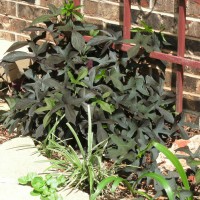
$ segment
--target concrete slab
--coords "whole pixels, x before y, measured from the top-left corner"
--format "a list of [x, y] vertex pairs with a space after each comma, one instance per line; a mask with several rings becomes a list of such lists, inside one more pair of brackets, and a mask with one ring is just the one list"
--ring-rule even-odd
[[[17, 180], [19, 177], [27, 175], [30, 172], [43, 173], [50, 165], [47, 158], [46, 158], [39, 153], [37, 149], [34, 145], [33, 140], [29, 137], [19, 137], [6, 142], [0, 145], [0, 200], [34, 200], [41, 199], [38, 197], [33, 197], [30, 195], [31, 187], [19, 185]], [[63, 190], [59, 193], [63, 196], [64, 200], [89, 200], [89, 195], [80, 191], [76, 190], [70, 193], [69, 194], [69, 190]]]

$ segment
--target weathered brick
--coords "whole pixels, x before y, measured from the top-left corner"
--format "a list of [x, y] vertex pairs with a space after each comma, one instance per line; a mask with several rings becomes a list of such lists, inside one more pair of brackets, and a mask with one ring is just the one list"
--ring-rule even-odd
[[93, 19], [85, 17], [84, 20], [85, 23], [89, 23], [93, 24], [98, 25], [99, 29], [102, 29], [103, 27], [103, 21], [98, 19]]
[[100, 2], [99, 8], [98, 8], [100, 16], [106, 19], [116, 21], [122, 21], [123, 17], [123, 8], [121, 7], [110, 4], [107, 4], [102, 2], [101, 4]]
[[200, 4], [191, 0], [189, 0], [187, 3], [187, 8], [186, 12], [187, 16], [195, 17], [199, 18], [200, 16]]
[[31, 38], [27, 35], [28, 36], [22, 35], [16, 35], [16, 40], [19, 41], [26, 41], [26, 40]]
[[59, 6], [63, 5], [63, 0], [40, 0], [40, 5], [46, 7], [48, 7], [48, 4], [52, 4], [58, 7]]
[[40, 8], [37, 8], [32, 6], [20, 4], [18, 6], [18, 17], [24, 19], [28, 20], [32, 20], [39, 16], [40, 16], [47, 13], [48, 11], [48, 10]]
[[192, 21], [187, 21], [188, 27], [187, 31], [186, 29], [186, 34], [189, 36], [193, 37], [200, 38], [200, 22]]
[[15, 34], [10, 33], [5, 31], [1, 31], [0, 29], [0, 38], [3, 39], [10, 41], [15, 41]]
[[200, 94], [200, 77], [199, 80], [196, 81], [196, 93], [199, 94]]
[[163, 27], [166, 28], [164, 29], [171, 33], [177, 33], [177, 19], [172, 17], [159, 14], [153, 13], [152, 13], [148, 15], [147, 12], [140, 11], [134, 10], [132, 10], [132, 22], [136, 24], [140, 24], [141, 19], [142, 20], [146, 22], [149, 25], [153, 27], [153, 29], [160, 30], [162, 26]]
[[30, 23], [24, 20], [17, 19], [6, 16], [0, 16], [0, 19], [1, 29], [7, 30], [15, 32], [20, 32], [26, 27], [30, 24]]
[[184, 76], [184, 81], [183, 88], [184, 86], [184, 91], [194, 93], [196, 93], [196, 88], [197, 80], [199, 79], [187, 76]]
[[149, 6], [149, 0], [143, 0], [137, 1], [139, 0], [134, 0], [130, 2], [133, 3], [131, 4], [138, 6], [144, 7], [148, 8]]
[[198, 68], [194, 68], [187, 66], [185, 66], [184, 69], [185, 72], [196, 75], [200, 75], [200, 70]]
[[199, 122], [199, 117], [200, 117], [199, 113], [195, 112], [197, 113], [192, 113], [187, 111], [186, 113], [184, 110], [184, 114], [183, 117], [185, 118], [183, 118], [186, 123], [198, 125], [197, 126], [198, 128]]
[[175, 12], [176, 14], [177, 10], [177, 0], [152, 0], [153, 4], [153, 10], [164, 12], [173, 13]]
[[99, 9], [99, 4], [97, 2], [89, 1], [84, 1], [84, 13], [91, 16], [95, 16], [98, 17], [99, 15], [98, 11], [99, 11], [98, 7]]
[[[185, 74], [184, 75], [184, 82], [183, 87], [184, 91], [188, 92], [195, 94], [200, 94], [200, 75], [199, 77], [197, 76], [191, 77], [193, 76], [189, 76]], [[173, 89], [173, 91], [176, 87], [176, 73], [175, 71], [171, 72], [172, 71], [166, 71], [165, 74], [165, 86]]]
[[16, 16], [16, 3], [7, 1], [0, 0], [0, 14], [4, 14], [9, 15]]
[[198, 97], [187, 95], [186, 97], [184, 94], [183, 105], [184, 109], [191, 110], [191, 111], [200, 112], [200, 97]]
[[100, 2], [88, 1], [84, 1], [84, 14], [91, 15], [89, 16], [101, 17], [108, 20], [119, 21], [121, 21], [123, 16], [123, 7], [119, 7], [118, 5], [108, 4], [110, 3]]

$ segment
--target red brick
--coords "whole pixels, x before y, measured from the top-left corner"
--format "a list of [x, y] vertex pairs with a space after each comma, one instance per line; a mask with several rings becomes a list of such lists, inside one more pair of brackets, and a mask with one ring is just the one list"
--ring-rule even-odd
[[16, 35], [16, 40], [19, 41], [26, 41], [26, 40], [31, 38], [27, 35], [28, 36], [22, 35]]
[[199, 119], [198, 115], [197, 115], [190, 113], [185, 113], [184, 116], [184, 121], [190, 123], [194, 124], [198, 124], [198, 117]]
[[198, 3], [191, 0], [189, 0], [187, 5], [187, 9], [186, 12], [187, 16], [195, 17], [199, 18], [200, 16], [200, 4], [198, 4]]
[[99, 4], [96, 2], [88, 1], [84, 1], [84, 14], [91, 15], [89, 16], [94, 16], [98, 17], [99, 15], [98, 11], [99, 11], [98, 7], [99, 9]]
[[63, 6], [63, 0], [40, 0], [40, 5], [46, 7], [48, 7], [49, 4], [52, 4], [56, 6], [57, 7], [61, 6], [62, 4]]
[[102, 18], [104, 18], [110, 20], [117, 21], [121, 21], [123, 18], [123, 8], [118, 6], [112, 5], [113, 4], [100, 3], [100, 5], [98, 9], [99, 10], [98, 12]]
[[4, 31], [0, 31], [0, 38], [3, 39], [10, 41], [15, 41], [15, 34], [10, 33], [5, 31], [4, 33]]
[[18, 6], [18, 17], [24, 19], [28, 20], [32, 20], [39, 16], [40, 16], [47, 13], [48, 11], [49, 10], [34, 7], [32, 6], [20, 4]]
[[199, 94], [200, 94], [200, 77], [198, 81], [197, 79], [196, 86], [196, 93]]
[[153, 2], [153, 10], [164, 12], [172, 13], [177, 12], [177, 0], [152, 0]]
[[149, 7], [149, 0], [140, 0], [139, 4], [138, 1], [139, 0], [134, 0], [130, 2], [133, 3], [131, 4], [138, 6], [145, 7]]
[[30, 24], [30, 23], [25, 21], [25, 20], [14, 19], [10, 17], [6, 16], [0, 16], [0, 19], [1, 29], [7, 30], [15, 32], [20, 32]]
[[188, 27], [186, 31], [186, 35], [190, 36], [191, 37], [200, 38], [200, 22], [191, 21], [187, 21]]
[[183, 108], [188, 110], [196, 112], [200, 112], [200, 97], [197, 97], [188, 95], [184, 95], [183, 102]]
[[16, 16], [16, 3], [11, 2], [7, 1], [4, 1], [0, 0], [0, 14], [3, 14]]

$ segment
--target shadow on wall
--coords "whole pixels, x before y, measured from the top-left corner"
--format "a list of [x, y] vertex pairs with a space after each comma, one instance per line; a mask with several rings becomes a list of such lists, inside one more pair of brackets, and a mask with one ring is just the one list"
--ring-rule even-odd
[[34, 4], [37, 3], [35, 2], [39, 0], [23, 0], [28, 3]]

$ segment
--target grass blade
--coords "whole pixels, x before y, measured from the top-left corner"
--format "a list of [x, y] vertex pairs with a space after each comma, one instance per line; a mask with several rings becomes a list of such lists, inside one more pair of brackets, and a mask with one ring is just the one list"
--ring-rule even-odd
[[95, 192], [96, 193], [94, 193], [90, 196], [90, 200], [96, 200], [97, 196], [103, 191], [106, 186], [114, 181], [118, 181], [116, 183], [118, 182], [119, 183], [123, 181], [123, 178], [112, 176], [109, 177], [104, 179], [99, 183]]
[[156, 146], [156, 150], [157, 149], [165, 155], [167, 159], [169, 159], [176, 169], [180, 176], [183, 182], [183, 184], [186, 190], [190, 190], [189, 182], [188, 181], [187, 176], [181, 164], [176, 156], [164, 146], [161, 144], [153, 141], [152, 143], [155, 148]]
[[160, 183], [165, 190], [167, 195], [169, 199], [169, 200], [173, 200], [175, 199], [173, 190], [172, 190], [171, 186], [170, 186], [168, 181], [167, 180], [166, 181], [164, 177], [158, 174], [150, 172], [146, 173], [145, 173], [140, 176], [135, 184], [134, 189], [136, 185], [137, 185], [138, 181], [145, 177], [149, 177], [155, 180]]
[[91, 113], [90, 107], [88, 104], [88, 156], [89, 158], [92, 152], [93, 144], [93, 135], [92, 128]]
[[68, 122], [67, 125], [75, 138], [76, 141], [81, 153], [83, 157], [85, 157], [85, 153], [82, 145], [77, 135], [77, 134], [73, 128]]
[[[154, 141], [152, 143], [153, 146], [165, 155], [167, 159], [169, 159], [176, 169], [179, 174], [180, 178], [181, 177], [183, 184], [185, 188], [185, 189], [190, 191], [190, 188], [186, 173], [185, 172], [180, 162], [176, 156], [164, 146], [161, 144]], [[194, 198], [190, 197], [187, 199], [191, 200]]]

